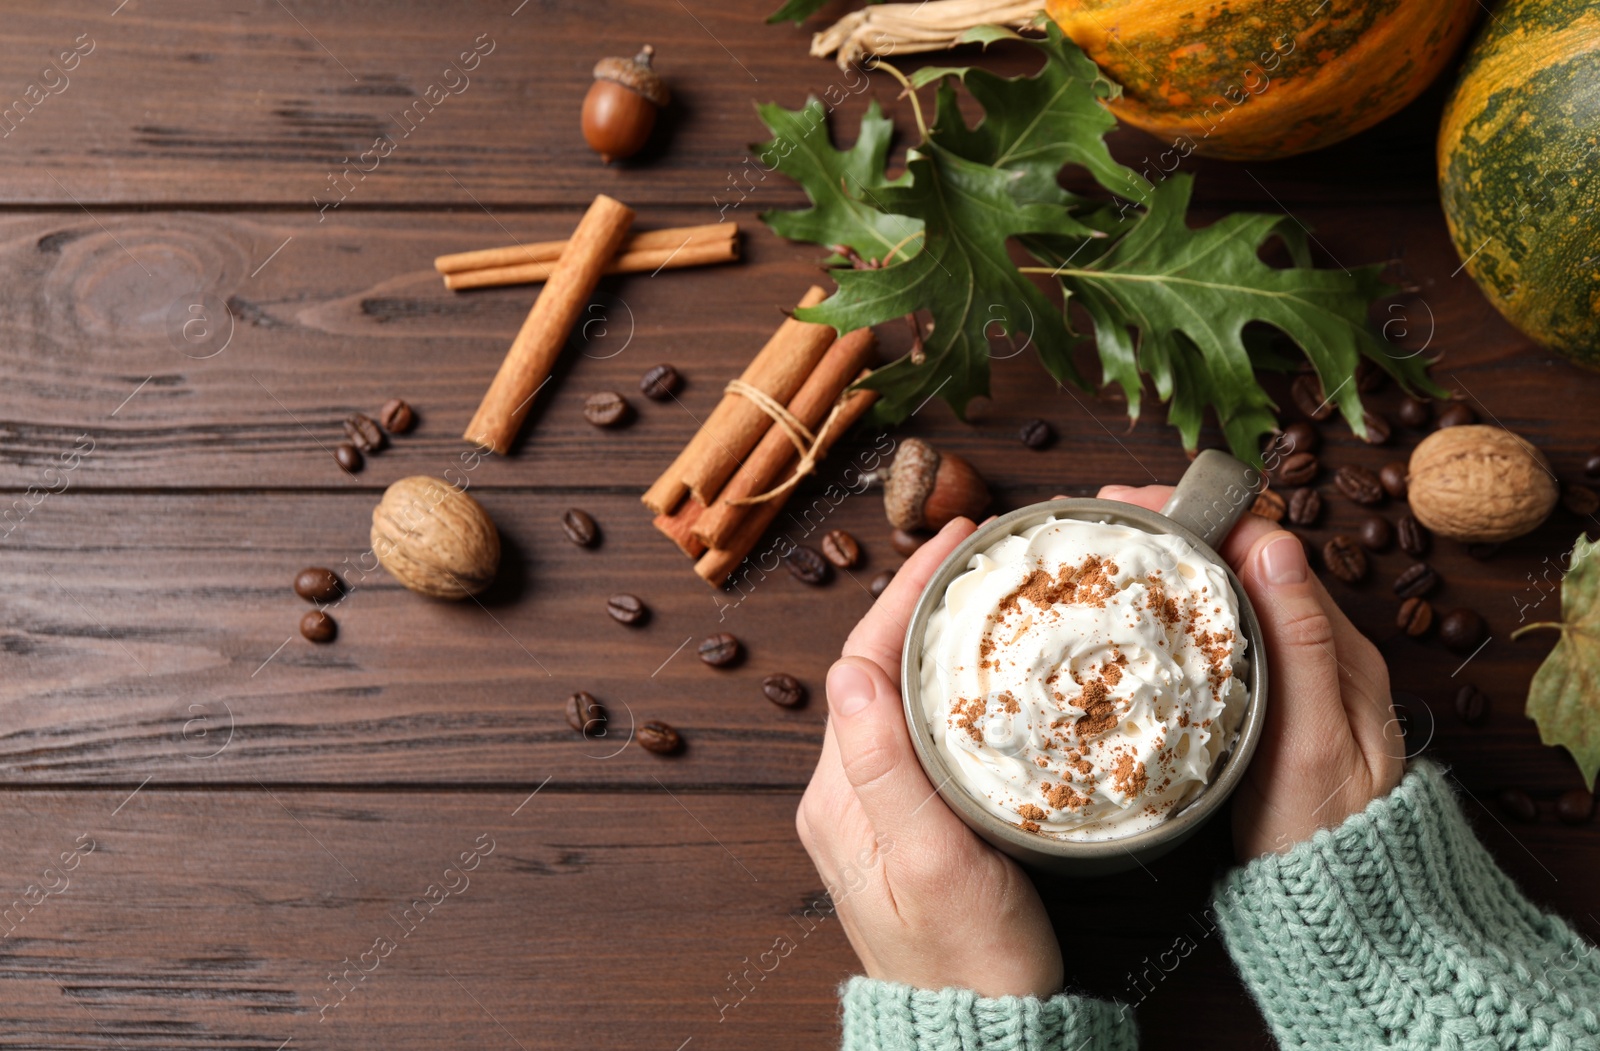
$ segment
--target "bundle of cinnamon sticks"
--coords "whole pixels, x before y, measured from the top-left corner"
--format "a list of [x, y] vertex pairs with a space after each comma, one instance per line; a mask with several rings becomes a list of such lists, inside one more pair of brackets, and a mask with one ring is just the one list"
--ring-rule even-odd
[[[752, 550], [783, 505], [793, 487], [872, 404], [877, 394], [866, 390], [845, 391], [868, 370], [876, 344], [870, 328], [839, 335], [832, 327], [789, 317], [768, 341], [665, 473], [647, 491], [641, 500], [656, 514], [655, 525], [693, 559], [698, 576], [719, 587]], [[803, 308], [821, 302], [826, 292], [813, 286], [798, 305]]]

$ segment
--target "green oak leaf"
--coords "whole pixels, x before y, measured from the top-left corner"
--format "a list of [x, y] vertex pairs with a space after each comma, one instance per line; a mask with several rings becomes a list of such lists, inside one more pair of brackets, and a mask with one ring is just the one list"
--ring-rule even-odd
[[751, 147], [763, 165], [773, 167], [801, 183], [813, 207], [795, 211], [769, 210], [759, 216], [774, 232], [789, 239], [828, 246], [849, 245], [866, 260], [881, 260], [896, 244], [905, 244], [919, 232], [922, 224], [881, 207], [878, 196], [883, 189], [907, 183], [908, 175], [891, 181], [884, 172], [894, 124], [885, 117], [874, 99], [861, 118], [859, 134], [850, 149], [841, 151], [831, 145], [826, 107], [813, 96], [801, 110], [791, 111], [774, 104], [757, 106], [759, 116], [775, 138]]
[[[1198, 230], [1185, 223], [1193, 177], [1179, 174], [1155, 187], [1121, 233], [1098, 255], [1091, 250], [1071, 260], [1047, 243], [1031, 242], [1070, 295], [1084, 307], [1092, 321], [1106, 379], [1123, 388], [1131, 416], [1138, 417], [1142, 374], [1149, 374], [1188, 450], [1195, 449], [1206, 405], [1211, 406], [1235, 456], [1258, 463], [1261, 438], [1276, 428], [1273, 402], [1254, 377], [1261, 353], [1252, 353], [1245, 340], [1245, 326], [1257, 321], [1276, 328], [1296, 343], [1320, 376], [1332, 402], [1357, 434], [1364, 435], [1363, 410], [1352, 374], [1363, 356], [1389, 371], [1406, 389], [1442, 393], [1427, 379], [1422, 358], [1398, 355], [1370, 328], [1367, 304], [1389, 291], [1376, 266], [1345, 271], [1310, 267], [1305, 231], [1287, 216], [1236, 212]], [[1263, 261], [1258, 251], [1273, 236], [1285, 242], [1294, 265], [1276, 268]]]
[[969, 130], [952, 96], [948, 106], [941, 103], [929, 136], [950, 151], [972, 161], [1029, 173], [1017, 192], [1035, 199], [1070, 203], [1074, 201], [1056, 186], [1056, 176], [1065, 164], [1082, 165], [1105, 189], [1134, 201], [1149, 193], [1150, 183], [1112, 158], [1103, 138], [1117, 123], [1102, 101], [1120, 96], [1121, 88], [1104, 76], [1093, 61], [1069, 41], [1054, 22], [1046, 22], [1044, 39], [1029, 39], [1003, 27], [985, 26], [969, 32], [962, 40], [986, 43], [995, 39], [1027, 39], [1044, 55], [1045, 64], [1032, 75], [1007, 79], [980, 67], [923, 67], [908, 78], [915, 87], [948, 79], [959, 80], [985, 113], [983, 120]]
[[[1196, 231], [1185, 222], [1192, 179], [1178, 174], [1155, 187], [1111, 158], [1103, 138], [1116, 122], [1100, 103], [1117, 90], [1057, 28], [1046, 22], [1044, 39], [1022, 38], [1001, 27], [979, 27], [966, 40], [1027, 39], [1045, 58], [1038, 72], [1009, 79], [972, 67], [927, 67], [902, 80], [914, 86], [938, 83], [933, 121], [898, 179], [885, 173], [889, 124], [873, 106], [851, 151], [834, 150], [827, 136], [823, 106], [814, 100], [796, 114], [771, 105], [760, 110], [775, 136], [763, 161], [800, 181], [814, 207], [761, 216], [780, 235], [828, 246], [847, 245], [876, 268], [834, 271], [839, 291], [801, 316], [848, 330], [927, 310], [935, 322], [920, 357], [893, 362], [862, 382], [884, 394], [875, 411], [887, 423], [904, 419], [937, 394], [963, 415], [972, 398], [989, 393], [990, 337], [1003, 334], [1035, 350], [1057, 383], [1082, 383], [1068, 354], [1075, 338], [1064, 314], [1032, 281], [1053, 276], [1069, 304], [1076, 298], [1091, 320], [1105, 382], [1121, 387], [1136, 421], [1147, 376], [1187, 448], [1194, 449], [1209, 409], [1237, 457], [1259, 464], [1260, 438], [1276, 428], [1274, 403], [1255, 378], [1258, 371], [1283, 371], [1307, 358], [1353, 431], [1366, 432], [1353, 372], [1363, 358], [1375, 361], [1410, 391], [1443, 395], [1426, 375], [1427, 360], [1397, 352], [1368, 326], [1367, 307], [1390, 290], [1374, 269], [1313, 268], [1305, 229], [1286, 215], [1239, 214]], [[1118, 200], [1091, 200], [1062, 190], [1056, 179], [1066, 165], [1082, 166]], [[1257, 251], [1273, 237], [1288, 248], [1291, 266], [1263, 263]], [[984, 111], [970, 127], [959, 107], [958, 85]], [[1011, 252], [1018, 244], [1044, 266], [1016, 267]]]
[[1591, 793], [1600, 769], [1600, 560], [1593, 556], [1599, 545], [1580, 535], [1572, 551], [1570, 567], [1561, 584], [1561, 622], [1528, 624], [1511, 634], [1514, 639], [1535, 628], [1559, 629], [1561, 636], [1531, 680], [1525, 713], [1538, 724], [1542, 743], [1566, 748], [1575, 760]]
[[1056, 380], [1082, 384], [1070, 359], [1071, 337], [1059, 308], [1010, 260], [1007, 239], [1028, 233], [1082, 236], [1091, 233], [1062, 206], [1018, 201], [1010, 191], [1026, 174], [968, 161], [931, 140], [912, 154], [907, 164], [911, 184], [886, 188], [876, 195], [881, 208], [922, 221], [924, 234], [911, 257], [881, 269], [835, 270], [838, 292], [817, 306], [796, 312], [796, 316], [847, 331], [925, 309], [933, 319], [933, 331], [925, 341], [925, 359], [919, 363], [908, 356], [875, 371], [863, 384], [883, 394], [875, 410], [889, 423], [905, 419], [938, 392], [962, 415], [971, 398], [989, 393], [989, 336], [1004, 334], [1033, 347]]

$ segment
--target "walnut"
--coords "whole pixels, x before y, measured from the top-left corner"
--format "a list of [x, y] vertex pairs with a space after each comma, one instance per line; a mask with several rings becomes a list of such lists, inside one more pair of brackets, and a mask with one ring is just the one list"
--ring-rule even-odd
[[1546, 519], [1558, 501], [1559, 489], [1547, 459], [1530, 442], [1506, 430], [1489, 425], [1463, 425], [1437, 430], [1418, 445], [1410, 457], [1408, 480], [1410, 506], [1415, 517], [1433, 532], [1464, 542], [1501, 542], [1530, 532]]
[[413, 591], [436, 598], [459, 599], [484, 591], [493, 580], [501, 554], [497, 529], [485, 510], [473, 499], [444, 481], [426, 476], [414, 476], [399, 480], [389, 487], [372, 515], [371, 542], [379, 562], [402, 584]]

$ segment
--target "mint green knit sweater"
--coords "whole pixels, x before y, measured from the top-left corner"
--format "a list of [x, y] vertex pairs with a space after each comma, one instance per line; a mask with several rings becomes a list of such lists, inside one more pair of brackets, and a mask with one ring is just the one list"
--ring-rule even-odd
[[[1431, 763], [1417, 761], [1395, 792], [1284, 854], [1261, 857], [1230, 873], [1217, 889], [1215, 911], [1227, 948], [1282, 1048], [1416, 1049], [1597, 1051], [1600, 1047], [1600, 953], [1563, 922], [1529, 904], [1473, 835], [1440, 770]], [[1137, 1046], [1134, 1022], [1117, 1004], [1068, 995], [1049, 998], [982, 998], [966, 990], [932, 991], [856, 977], [842, 987], [844, 1051], [1119, 1051]]]

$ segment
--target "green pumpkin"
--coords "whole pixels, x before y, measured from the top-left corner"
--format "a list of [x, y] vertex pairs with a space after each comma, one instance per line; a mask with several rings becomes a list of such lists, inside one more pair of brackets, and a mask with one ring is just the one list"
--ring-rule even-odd
[[1470, 50], [1443, 118], [1438, 145], [1441, 199], [1452, 237], [1468, 272], [1500, 312], [1533, 340], [1583, 365], [1600, 369], [1600, 5], [1590, 0], [1506, 0], [1500, 3]]

